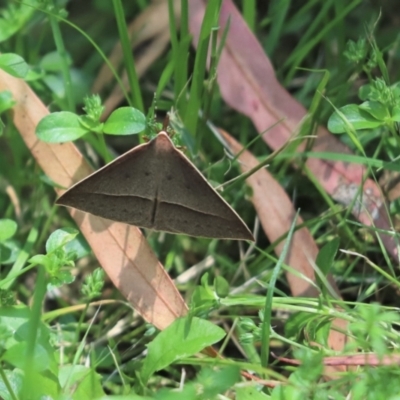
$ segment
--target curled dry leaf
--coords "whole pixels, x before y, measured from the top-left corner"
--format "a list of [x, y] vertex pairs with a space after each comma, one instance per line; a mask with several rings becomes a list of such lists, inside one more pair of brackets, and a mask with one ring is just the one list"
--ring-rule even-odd
[[[187, 308], [185, 303], [169, 276], [150, 248], [146, 240], [138, 228], [121, 223], [113, 222], [75, 210], [70, 210], [71, 214], [90, 245], [99, 262], [115, 285], [132, 305], [143, 317], [147, 321], [153, 324], [159, 329], [163, 329], [171, 323], [178, 317], [186, 314]], [[0, 70], [0, 91], [9, 89], [17, 103], [13, 108], [13, 119], [16, 126], [29, 149], [39, 165], [48, 177], [61, 186], [68, 187], [90, 174], [92, 170], [73, 143], [57, 144], [48, 144], [40, 141], [35, 134], [35, 128], [39, 121], [48, 114], [47, 109], [24, 81], [15, 78]], [[57, 193], [61, 194], [63, 190], [56, 189]]]
[[[283, 120], [263, 135], [264, 141], [274, 150], [283, 146], [293, 133], [297, 131], [307, 113], [306, 109], [283, 88], [277, 80], [271, 63], [231, 0], [223, 0], [220, 17], [221, 33], [230, 18], [230, 27], [218, 67], [218, 81], [222, 96], [231, 107], [249, 117], [259, 132], [264, 132], [279, 121]], [[325, 190], [337, 201], [345, 205], [353, 204], [354, 195], [358, 196], [352, 211], [356, 218], [364, 224], [386, 230], [392, 230], [387, 214], [385, 200], [379, 187], [373, 180], [364, 178], [367, 171], [363, 166], [337, 161], [328, 161], [315, 158], [310, 158], [305, 165]], [[323, 127], [319, 127], [313, 149], [316, 152], [350, 153], [349, 149], [340, 142]], [[206, 2], [202, 0], [194, 0], [190, 2], [190, 26], [195, 45], [198, 39]], [[395, 239], [387, 234], [377, 233], [392, 256], [397, 259], [397, 249]], [[304, 150], [304, 146], [299, 146], [298, 151]]]

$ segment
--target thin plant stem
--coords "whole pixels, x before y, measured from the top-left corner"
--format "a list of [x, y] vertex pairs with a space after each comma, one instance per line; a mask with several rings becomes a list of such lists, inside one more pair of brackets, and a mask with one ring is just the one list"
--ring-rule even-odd
[[[57, 51], [63, 61], [61, 64], [62, 72], [63, 77], [68, 110], [75, 113], [75, 103], [72, 88], [72, 84], [69, 67], [69, 61], [62, 36], [57, 17], [51, 13], [48, 13], [49, 19], [52, 30]], [[54, 8], [57, 12], [55, 5]]]
[[[23, 388], [23, 394], [28, 395], [30, 387], [34, 386], [34, 378], [35, 372], [34, 357], [37, 339], [40, 328], [40, 319], [42, 306], [46, 291], [45, 270], [44, 266], [38, 264], [37, 269], [37, 276], [35, 290], [33, 298], [33, 303], [30, 315], [29, 324], [29, 335], [27, 341], [25, 368], [25, 376]], [[22, 398], [29, 398], [29, 396], [25, 396]]]
[[7, 376], [4, 371], [2, 367], [0, 365], [0, 375], [1, 379], [6, 387], [8, 391], [8, 393], [12, 399], [13, 400], [18, 400], [18, 398], [14, 392], [12, 387]]

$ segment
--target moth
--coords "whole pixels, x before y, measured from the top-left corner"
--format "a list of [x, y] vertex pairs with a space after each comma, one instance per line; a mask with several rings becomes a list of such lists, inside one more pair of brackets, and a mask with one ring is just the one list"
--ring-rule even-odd
[[108, 219], [154, 230], [199, 237], [255, 241], [253, 235], [241, 218], [207, 181], [199, 171], [185, 155], [175, 147], [167, 133], [162, 131], [151, 141], [137, 146], [74, 185], [58, 198], [56, 204], [71, 207]]

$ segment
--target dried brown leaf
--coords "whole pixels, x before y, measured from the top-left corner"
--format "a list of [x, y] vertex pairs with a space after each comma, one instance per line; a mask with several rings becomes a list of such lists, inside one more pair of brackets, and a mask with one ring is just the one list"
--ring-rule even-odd
[[[70, 213], [90, 245], [99, 262], [114, 284], [132, 305], [143, 317], [147, 321], [162, 329], [169, 325], [176, 318], [185, 314], [187, 310], [185, 303], [169, 276], [154, 254], [138, 228], [120, 223], [116, 223], [71, 209]], [[39, 121], [48, 114], [47, 109], [24, 81], [13, 77], [0, 70], [0, 90], [10, 90], [17, 104], [13, 107], [13, 119], [16, 126], [35, 159], [46, 175], [55, 182], [64, 187], [68, 187], [93, 172], [77, 148], [71, 143], [59, 144], [48, 144], [41, 141], [35, 136], [35, 130]], [[57, 189], [58, 195], [64, 191]]]
[[[293, 133], [298, 131], [303, 119], [307, 114], [306, 109], [283, 88], [277, 80], [272, 66], [264, 51], [231, 0], [223, 0], [220, 17], [221, 33], [229, 20], [230, 28], [218, 67], [218, 81], [222, 96], [231, 107], [249, 117], [259, 132], [265, 132], [262, 137], [270, 147], [275, 150], [283, 146]], [[311, 157], [305, 165], [325, 190], [337, 201], [350, 206], [355, 195], [359, 195], [352, 212], [364, 224], [386, 230], [392, 230], [387, 214], [385, 200], [378, 185], [372, 179], [365, 179], [366, 171], [363, 166], [344, 162], [327, 161]], [[312, 149], [317, 152], [350, 153], [349, 149], [340, 142], [323, 127], [319, 127], [318, 136]], [[194, 0], [190, 3], [190, 26], [196, 44], [198, 39], [206, 2], [202, 0]], [[392, 236], [378, 233], [386, 248], [393, 257], [397, 258], [397, 246]], [[300, 145], [297, 150], [304, 151], [304, 145]], [[281, 122], [266, 132], [266, 130], [281, 120]]]
[[[251, 199], [254, 205], [264, 230], [270, 241], [273, 242], [277, 240], [288, 232], [295, 216], [295, 211], [289, 198], [281, 186], [269, 173], [266, 169], [260, 169], [246, 179], [253, 192]], [[315, 283], [315, 272], [312, 264], [315, 260], [318, 252], [318, 248], [308, 229], [304, 227], [295, 232], [292, 238], [290, 249], [285, 262], [294, 269], [302, 274], [302, 278], [289, 272], [285, 273], [293, 296], [318, 297], [318, 291], [312, 283]], [[248, 150], [243, 151], [243, 147], [225, 131], [219, 130], [229, 149], [235, 155], [240, 154], [238, 159], [241, 170], [245, 173], [258, 166], [259, 162]], [[336, 318], [332, 323], [332, 328], [328, 340], [330, 348], [338, 351], [342, 350], [346, 342], [346, 337], [343, 333], [347, 325], [346, 321]], [[339, 291], [330, 273], [327, 278], [332, 288], [339, 295]], [[285, 242], [283, 241], [275, 247], [275, 253], [279, 256], [282, 252]], [[299, 218], [296, 225], [301, 225], [303, 221]]]

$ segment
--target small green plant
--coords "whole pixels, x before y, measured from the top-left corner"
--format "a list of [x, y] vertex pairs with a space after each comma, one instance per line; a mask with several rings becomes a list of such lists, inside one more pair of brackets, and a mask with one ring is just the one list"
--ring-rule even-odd
[[139, 133], [146, 128], [146, 120], [144, 115], [138, 110], [132, 107], [122, 107], [114, 111], [104, 123], [99, 121], [103, 110], [99, 96], [94, 95], [84, 99], [84, 109], [86, 115], [79, 116], [71, 112], [63, 111], [53, 113], [41, 120], [36, 129], [37, 136], [42, 140], [49, 143], [61, 143], [76, 140], [91, 132], [100, 134], [119, 135], [127, 135]]
[[[79, 385], [78, 392], [83, 390], [89, 379], [92, 370], [88, 368], [66, 366], [59, 368], [57, 361], [57, 349], [51, 344], [56, 342], [54, 334], [48, 325], [40, 321], [40, 312], [46, 291], [74, 281], [74, 277], [71, 273], [71, 269], [77, 259], [87, 255], [89, 251], [87, 244], [83, 241], [76, 229], [65, 228], [54, 231], [46, 242], [46, 255], [37, 254], [28, 260], [29, 265], [17, 274], [22, 276], [36, 266], [38, 274], [35, 289], [34, 304], [32, 308], [22, 305], [15, 305], [12, 291], [0, 289], [1, 300], [0, 315], [0, 353], [2, 361], [2, 366], [0, 370], [3, 386], [0, 384], [0, 396], [5, 399], [22, 397], [26, 398], [28, 390], [35, 399], [44, 394], [56, 397], [64, 390], [68, 392], [71, 386]], [[15, 234], [18, 225], [12, 220], [2, 219], [0, 223], [0, 252], [4, 255], [3, 245]], [[100, 288], [99, 283], [103, 275], [97, 276], [86, 281], [94, 283], [85, 286], [85, 290], [89, 297], [93, 297]], [[11, 275], [0, 281], [0, 288], [17, 276]], [[95, 385], [92, 393], [102, 388]], [[8, 261], [9, 256], [2, 259], [1, 264]], [[36, 389], [32, 390], [33, 381]], [[100, 383], [96, 377], [94, 382]]]
[[362, 86], [359, 90], [359, 98], [364, 101], [361, 105], [351, 104], [342, 107], [333, 113], [328, 122], [328, 129], [333, 133], [346, 133], [349, 129], [360, 130], [370, 130], [380, 128], [386, 128], [394, 135], [398, 135], [398, 127], [397, 125], [400, 121], [400, 82], [389, 87], [382, 78], [378, 78], [369, 84]]
[[0, 264], [10, 264], [14, 262], [20, 249], [18, 245], [12, 238], [16, 233], [18, 228], [17, 224], [14, 220], [8, 219], [0, 219]]
[[74, 278], [71, 272], [71, 267], [74, 267], [76, 258], [83, 256], [86, 251], [82, 254], [82, 244], [75, 238], [80, 234], [78, 230], [71, 228], [63, 228], [52, 233], [46, 243], [46, 248], [47, 254], [43, 255], [39, 254], [32, 257], [27, 261], [32, 265], [42, 265], [45, 269], [48, 275], [49, 283], [53, 286], [59, 286], [73, 282]]

